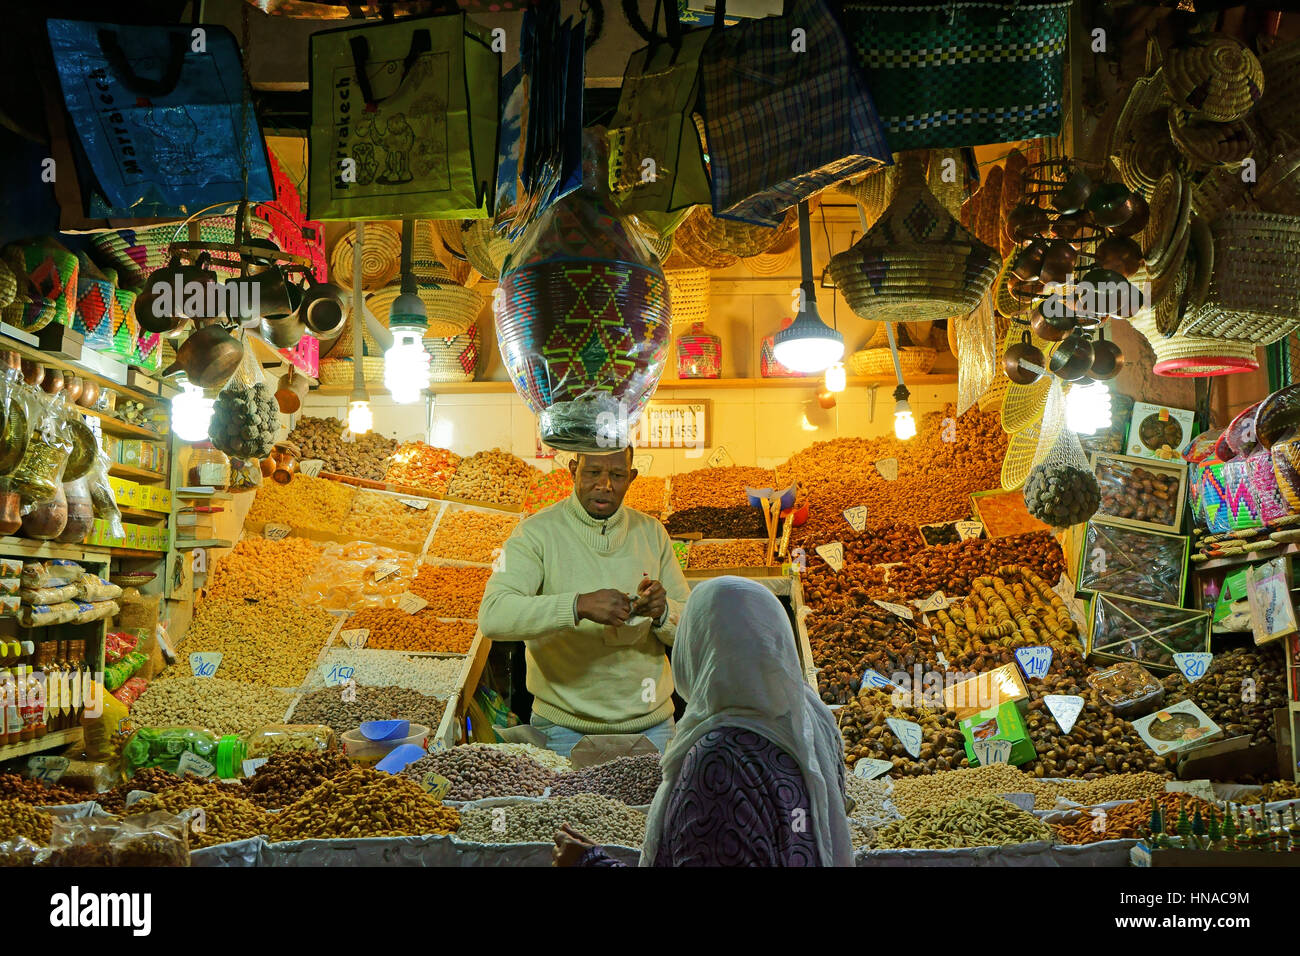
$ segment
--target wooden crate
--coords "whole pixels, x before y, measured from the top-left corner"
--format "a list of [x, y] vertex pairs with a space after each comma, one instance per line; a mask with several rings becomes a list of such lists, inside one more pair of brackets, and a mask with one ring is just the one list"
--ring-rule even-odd
[[[757, 565], [710, 568], [689, 568], [689, 552], [688, 555], [688, 568], [683, 572], [687, 578], [706, 578], [730, 575], [745, 577], [780, 577], [783, 573], [780, 566]], [[699, 538], [692, 541], [690, 547], [692, 552], [696, 547], [717, 544], [758, 543], [762, 545], [762, 550], [766, 551], [766, 539], [709, 539]]]
[[[1038, 531], [1051, 531], [1049, 526], [1030, 515], [1023, 499], [1023, 493], [1020, 489], [1012, 490], [995, 489], [970, 494], [974, 517], [984, 524], [986, 537], [991, 539]], [[1009, 507], [1004, 503], [996, 514], [990, 506], [995, 500], [1001, 504], [1004, 500], [1011, 503]], [[1009, 520], [1004, 511], [1012, 513]]]
[[[1178, 534], [1181, 530], [1187, 492], [1188, 470], [1186, 463], [1180, 460], [1166, 461], [1096, 451], [1089, 457], [1095, 473], [1099, 466], [1109, 465], [1118, 470], [1140, 468], [1156, 474], [1171, 476], [1177, 479], [1177, 489], [1173, 502], [1173, 519], [1169, 522], [1152, 521], [1118, 515], [1105, 511], [1103, 506], [1096, 514], [1108, 522], [1143, 529]], [[1099, 475], [1098, 480], [1105, 498], [1108, 483]]]

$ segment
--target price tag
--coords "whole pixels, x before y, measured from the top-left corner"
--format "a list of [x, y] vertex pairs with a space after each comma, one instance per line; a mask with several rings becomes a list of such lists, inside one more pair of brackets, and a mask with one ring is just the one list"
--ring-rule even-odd
[[177, 776], [183, 777], [189, 772], [201, 777], [211, 777], [215, 771], [215, 765], [189, 751], [185, 751], [180, 756], [177, 767]]
[[851, 507], [843, 511], [843, 515], [853, 530], [858, 533], [864, 532], [868, 513], [866, 506], [860, 505]]
[[421, 787], [428, 793], [441, 801], [451, 789], [451, 782], [446, 778], [434, 772], [428, 772], [420, 779]]
[[399, 597], [398, 604], [399, 609], [408, 614], [414, 614], [428, 606], [428, 602], [422, 598], [408, 591], [404, 593]]
[[838, 572], [842, 570], [844, 565], [844, 550], [842, 542], [833, 542], [828, 544], [817, 546], [815, 551], [834, 571]]
[[1035, 795], [1031, 793], [1019, 792], [1014, 793], [1006, 793], [1000, 794], [1001, 797], [1024, 811], [1033, 811], [1035, 804]]
[[912, 610], [904, 606], [888, 602], [884, 602], [879, 600], [873, 600], [876, 605], [898, 616], [907, 620], [913, 620], [913, 614]]
[[890, 761], [871, 758], [859, 758], [855, 763], [853, 769], [854, 776], [870, 780], [881, 776], [891, 770], [893, 766]]
[[28, 759], [29, 777], [47, 786], [52, 786], [58, 782], [70, 764], [69, 758], [61, 756], [34, 756]]
[[1205, 676], [1213, 659], [1213, 654], [1206, 652], [1177, 652], [1172, 655], [1175, 663], [1189, 682], [1194, 682]]
[[993, 740], [979, 740], [973, 741], [973, 748], [979, 765], [987, 765], [999, 763], [1007, 763], [1013, 746], [1009, 740]]
[[409, 508], [422, 511], [427, 509], [431, 502], [425, 499], [409, 498], [402, 498], [398, 500]]
[[128, 807], [143, 799], [155, 796], [154, 792], [142, 790], [130, 790], [125, 798], [124, 805]]
[[730, 467], [734, 465], [734, 461], [725, 446], [720, 446], [707, 458], [707, 464], [711, 467]]
[[261, 757], [263, 758], [255, 758], [245, 759], [242, 763], [242, 770], [245, 777], [252, 777], [260, 767], [266, 764], [269, 758]]
[[325, 462], [320, 459], [304, 459], [299, 462], [298, 470], [300, 474], [310, 477], [317, 477], [323, 469]]
[[915, 602], [918, 606], [918, 610], [923, 614], [935, 610], [946, 609], [951, 602], [945, 596], [942, 591], [937, 591], [924, 601]]
[[886, 691], [902, 690], [903, 689], [881, 674], [877, 671], [869, 668], [863, 673], [862, 684], [867, 686]]
[[961, 541], [977, 539], [980, 537], [984, 530], [983, 522], [972, 520], [960, 520], [955, 522], [955, 528]]
[[374, 582], [378, 583], [395, 574], [401, 570], [400, 565], [396, 563], [389, 562], [376, 565], [374, 575]]
[[364, 628], [356, 629], [344, 629], [339, 632], [339, 636], [345, 646], [353, 650], [364, 648], [366, 644], [369, 634], [369, 630]]
[[342, 685], [353, 679], [355, 671], [352, 666], [335, 663], [336, 664], [322, 664], [319, 669], [326, 687], [333, 687]]
[[223, 656], [222, 652], [193, 652], [189, 656], [193, 676], [209, 678], [214, 676], [221, 663]]
[[1165, 786], [1166, 792], [1179, 793], [1186, 793], [1215, 803], [1220, 799], [1214, 789], [1213, 785], [1208, 779], [1166, 781]]
[[292, 531], [291, 526], [284, 524], [266, 524], [263, 530], [263, 536], [270, 540], [282, 540], [290, 535]]
[[1063, 733], [1069, 734], [1085, 704], [1084, 697], [1073, 695], [1062, 695], [1051, 694], [1043, 696], [1044, 702]]
[[634, 469], [641, 473], [648, 473], [652, 466], [653, 460], [653, 456], [648, 454], [633, 455], [633, 465]]
[[1048, 674], [1053, 657], [1053, 649], [1046, 646], [1016, 647], [1015, 656], [1026, 677], [1033, 679], [1042, 679]]
[[914, 722], [892, 717], [886, 720], [887, 725], [903, 745], [908, 753], [914, 758], [919, 757], [923, 738], [922, 728]]

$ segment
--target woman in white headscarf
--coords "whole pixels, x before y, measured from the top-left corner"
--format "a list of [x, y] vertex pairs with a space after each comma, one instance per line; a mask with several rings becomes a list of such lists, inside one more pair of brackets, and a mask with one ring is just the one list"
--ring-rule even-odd
[[[845, 810], [843, 743], [831, 713], [801, 676], [792, 630], [782, 605], [768, 590], [755, 582], [736, 577], [718, 577], [693, 589], [679, 623], [672, 659], [673, 681], [688, 705], [661, 760], [663, 779], [649, 810], [641, 866], [853, 866], [853, 850]], [[593, 843], [566, 827], [556, 838], [556, 865], [619, 866]]]

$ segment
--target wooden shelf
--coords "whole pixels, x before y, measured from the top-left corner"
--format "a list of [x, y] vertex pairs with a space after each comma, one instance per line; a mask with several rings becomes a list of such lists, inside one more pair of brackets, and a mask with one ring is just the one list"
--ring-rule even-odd
[[83, 730], [79, 727], [48, 733], [42, 737], [9, 745], [0, 746], [0, 761], [5, 761], [26, 755], [38, 753], [57, 748], [63, 748], [83, 740]]
[[105, 432], [115, 435], [165, 441], [167, 436], [147, 428], [129, 423], [103, 412], [86, 408], [77, 408], [79, 413], [99, 419]]
[[1271, 549], [1262, 554], [1252, 551], [1245, 551], [1237, 556], [1212, 559], [1202, 563], [1191, 562], [1191, 571], [1200, 572], [1243, 565], [1261, 561], [1265, 561], [1278, 557], [1300, 553], [1300, 545], [1292, 543], [1283, 545], [1281, 550]]
[[173, 541], [173, 549], [177, 551], [197, 550], [207, 548], [231, 548], [235, 545], [233, 541], [221, 539], [207, 539], [205, 540], [177, 540]]
[[122, 515], [148, 520], [165, 520], [169, 518], [169, 514], [165, 512], [150, 511], [119, 506], [119, 510]]
[[233, 496], [230, 492], [218, 491], [210, 493], [201, 493], [179, 489], [173, 489], [173, 496], [190, 500], [233, 501]]
[[113, 547], [108, 549], [112, 556], [122, 558], [135, 558], [153, 560], [164, 560], [166, 556], [167, 552], [125, 548], [126, 547]]
[[165, 397], [140, 390], [109, 378], [78, 363], [50, 353], [7, 336], [0, 336], [0, 348], [20, 353], [23, 357], [46, 366], [74, 372], [78, 376], [87, 378], [118, 393], [149, 404], [168, 401]]
[[167, 475], [119, 463], [112, 463], [109, 468], [109, 474], [113, 476], [151, 481], [166, 481]]
[[109, 554], [109, 548], [96, 546], [63, 544], [13, 536], [2, 536], [0, 540], [0, 554], [20, 554], [24, 556], [43, 558], [59, 558], [77, 561], [89, 561], [93, 563], [104, 563]]
[[[690, 380], [666, 379], [659, 383], [658, 390], [692, 389], [698, 390], [762, 388], [799, 388], [820, 390], [822, 380], [819, 375], [805, 378], [730, 378]], [[515, 392], [514, 385], [508, 381], [472, 381], [474, 382], [433, 383], [429, 390], [435, 394], [501, 394]], [[904, 377], [908, 388], [956, 384], [956, 373], [939, 373]], [[896, 379], [891, 376], [854, 376], [848, 378], [848, 388], [876, 385], [896, 385]], [[352, 385], [344, 386], [322, 386], [311, 390], [314, 395], [337, 396], [351, 395]], [[367, 383], [366, 388], [371, 395], [388, 394], [381, 385]]]

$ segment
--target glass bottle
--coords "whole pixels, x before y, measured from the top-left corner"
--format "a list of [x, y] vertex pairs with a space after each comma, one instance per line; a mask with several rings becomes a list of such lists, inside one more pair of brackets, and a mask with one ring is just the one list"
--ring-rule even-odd
[[229, 487], [231, 476], [231, 461], [225, 453], [214, 447], [210, 441], [196, 443], [192, 446], [186, 464], [186, 485], [193, 487], [211, 486], [218, 491], [225, 491]]

